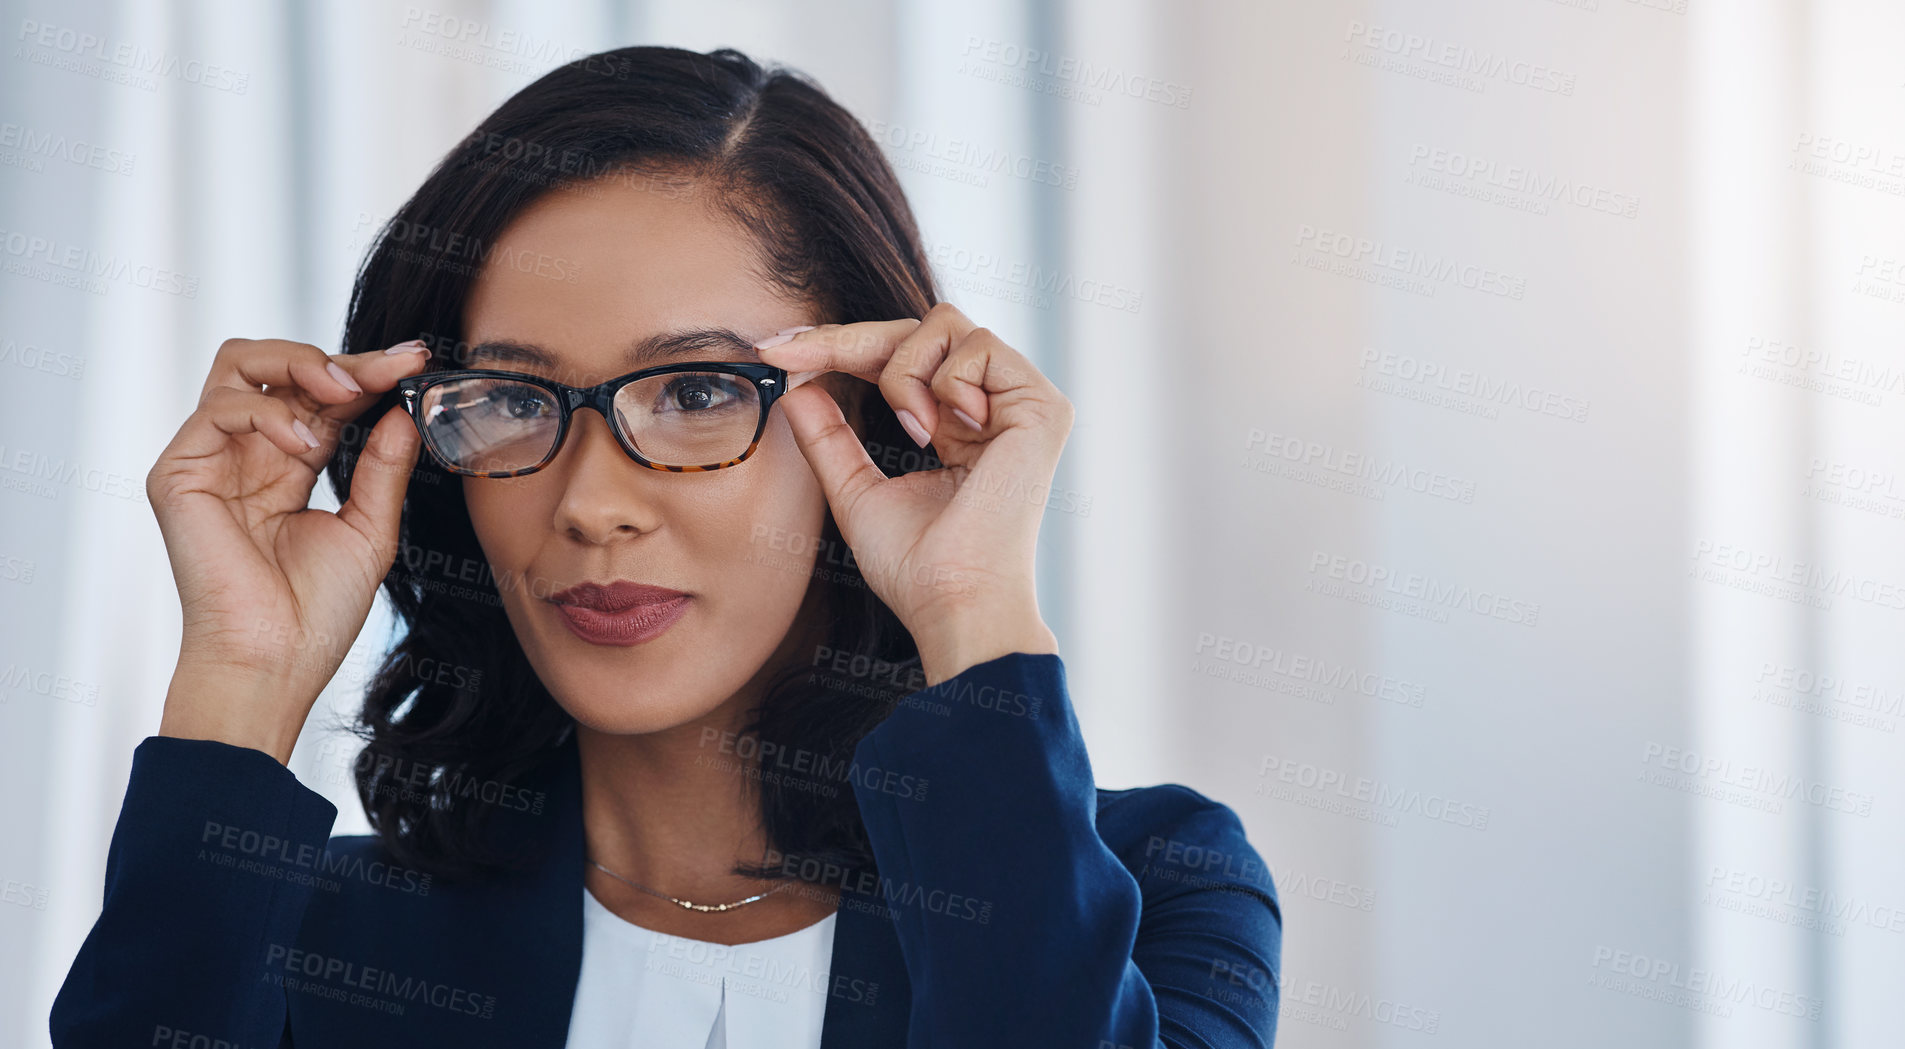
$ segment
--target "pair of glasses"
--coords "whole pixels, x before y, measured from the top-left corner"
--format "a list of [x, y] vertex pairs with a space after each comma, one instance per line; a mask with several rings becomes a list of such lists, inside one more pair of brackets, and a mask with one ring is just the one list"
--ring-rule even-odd
[[522, 476], [541, 470], [556, 457], [578, 408], [592, 408], [606, 419], [619, 444], [634, 462], [652, 469], [680, 473], [713, 471], [742, 463], [756, 450], [772, 404], [787, 388], [787, 372], [769, 365], [737, 362], [691, 362], [644, 369], [584, 389], [533, 375], [495, 370], [450, 370], [400, 379], [397, 387], [431, 457], [452, 473], [495, 478]]

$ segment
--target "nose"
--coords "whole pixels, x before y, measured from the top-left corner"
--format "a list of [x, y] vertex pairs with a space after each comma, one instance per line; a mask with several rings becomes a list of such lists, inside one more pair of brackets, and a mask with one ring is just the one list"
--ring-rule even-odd
[[564, 488], [555, 512], [554, 527], [580, 541], [599, 545], [652, 532], [660, 526], [661, 516], [655, 483], [665, 477], [632, 461], [617, 441], [606, 420], [597, 411], [579, 410], [572, 417], [570, 430], [555, 460], [545, 469], [561, 477]]

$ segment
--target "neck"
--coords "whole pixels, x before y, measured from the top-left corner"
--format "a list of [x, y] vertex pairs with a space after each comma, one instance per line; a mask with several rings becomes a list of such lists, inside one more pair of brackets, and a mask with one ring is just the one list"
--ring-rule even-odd
[[721, 903], [754, 894], [763, 883], [731, 873], [737, 863], [761, 863], [767, 844], [758, 800], [741, 758], [704, 739], [733, 739], [742, 722], [742, 711], [725, 704], [700, 720], [663, 731], [635, 736], [608, 735], [578, 725], [577, 740], [582, 775], [584, 832], [590, 858], [623, 876], [662, 893], [700, 903]]
[[726, 912], [696, 912], [640, 891], [588, 865], [584, 883], [599, 902], [626, 920], [658, 932], [721, 943], [741, 943], [790, 933], [834, 912], [838, 889], [743, 877], [732, 872], [737, 864], [764, 864], [770, 844], [762, 820], [761, 797], [750, 771], [759, 763], [750, 748], [747, 759], [733, 743], [765, 693], [767, 681], [784, 662], [779, 651], [745, 687], [700, 718], [665, 730], [637, 735], [609, 735], [578, 724], [576, 732], [581, 771], [584, 834], [588, 858], [620, 876], [661, 894], [699, 904], [732, 903], [779, 887], [772, 895]]

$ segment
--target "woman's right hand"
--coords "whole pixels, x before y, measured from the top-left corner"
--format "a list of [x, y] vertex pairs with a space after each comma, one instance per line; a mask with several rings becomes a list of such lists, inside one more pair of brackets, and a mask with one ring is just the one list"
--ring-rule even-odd
[[183, 611], [181, 653], [162, 716], [159, 735], [217, 740], [264, 751], [286, 763], [310, 709], [335, 673], [368, 616], [372, 602], [396, 555], [401, 508], [421, 442], [402, 405], [394, 406], [372, 427], [351, 481], [349, 497], [336, 513], [307, 507], [313, 487], [345, 429], [401, 378], [421, 372], [429, 353], [417, 340], [381, 353], [329, 356], [316, 346], [288, 341], [233, 339], [219, 347], [195, 410], [147, 475], [146, 490], [166, 545]]

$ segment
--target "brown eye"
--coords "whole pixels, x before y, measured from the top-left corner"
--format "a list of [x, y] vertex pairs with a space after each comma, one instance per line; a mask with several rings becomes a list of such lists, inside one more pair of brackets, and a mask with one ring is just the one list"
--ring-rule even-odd
[[663, 385], [656, 400], [655, 412], [659, 414], [671, 412], [694, 414], [715, 412], [753, 402], [753, 389], [738, 377], [720, 373], [686, 373], [669, 378]]
[[521, 420], [539, 418], [553, 413], [555, 408], [547, 391], [535, 386], [513, 384], [494, 387], [487, 393], [493, 409], [501, 412], [509, 418]]

